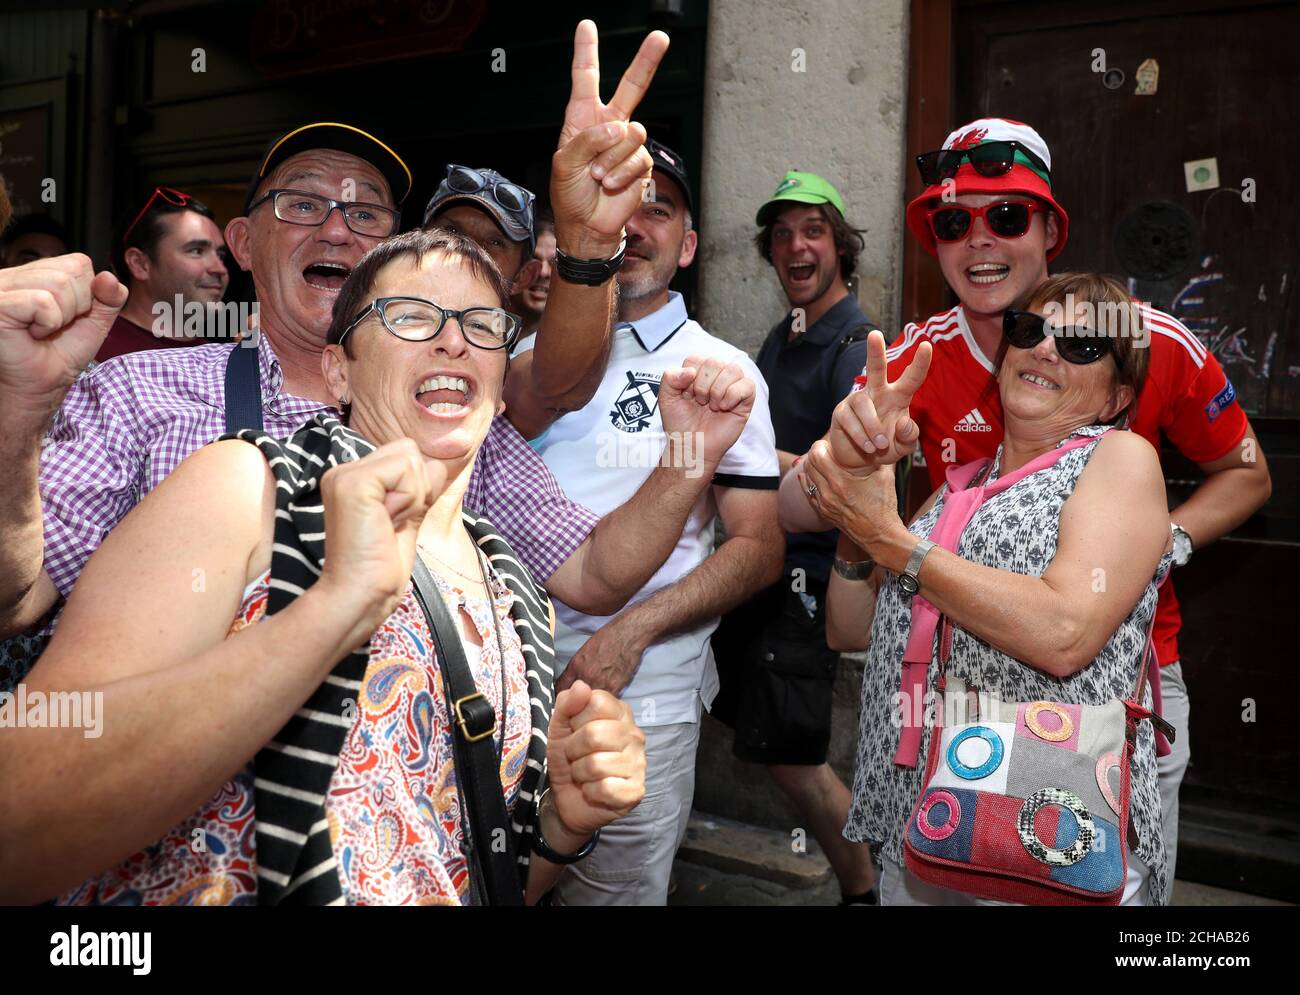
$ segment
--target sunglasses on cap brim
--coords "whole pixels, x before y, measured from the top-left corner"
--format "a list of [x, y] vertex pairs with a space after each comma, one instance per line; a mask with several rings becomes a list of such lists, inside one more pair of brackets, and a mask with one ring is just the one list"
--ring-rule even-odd
[[1020, 142], [1008, 140], [986, 142], [967, 149], [943, 149], [919, 154], [915, 160], [923, 182], [928, 186], [940, 184], [946, 180], [955, 177], [962, 163], [967, 161], [981, 177], [990, 178], [1007, 174], [1016, 163], [1016, 154], [1020, 153], [1028, 163], [1045, 174], [1050, 172], [1042, 158]]
[[[1050, 330], [1057, 353], [1063, 359], [1075, 365], [1088, 365], [1101, 359], [1114, 350], [1114, 344], [1110, 336], [1088, 326], [1053, 326]], [[1047, 321], [1043, 316], [1030, 312], [1007, 310], [1003, 318], [1003, 336], [1010, 345], [1027, 350], [1036, 347], [1049, 333]]]

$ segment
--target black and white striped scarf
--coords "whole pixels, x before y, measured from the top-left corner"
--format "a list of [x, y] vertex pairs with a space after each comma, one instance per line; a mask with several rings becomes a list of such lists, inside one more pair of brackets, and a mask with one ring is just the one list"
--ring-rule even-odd
[[[343, 890], [326, 821], [325, 798], [351, 721], [368, 661], [369, 643], [345, 657], [283, 728], [259, 751], [254, 763], [258, 888], [259, 904], [327, 905], [343, 903]], [[329, 414], [318, 415], [283, 441], [251, 429], [228, 435], [258, 446], [276, 479], [276, 508], [267, 615], [283, 610], [319, 577], [325, 549], [324, 521], [319, 479], [330, 467], [365, 457], [377, 448]], [[546, 737], [553, 700], [554, 650], [549, 627], [549, 600], [489, 521], [465, 512], [465, 527], [512, 594], [511, 616], [524, 653], [531, 712], [532, 732], [523, 776], [511, 820], [522, 883], [526, 877], [535, 816], [534, 800], [545, 766]]]

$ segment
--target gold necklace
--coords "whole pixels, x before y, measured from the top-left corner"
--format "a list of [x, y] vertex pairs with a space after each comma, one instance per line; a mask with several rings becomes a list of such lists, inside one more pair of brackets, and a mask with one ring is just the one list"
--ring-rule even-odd
[[[460, 577], [476, 584], [482, 584], [487, 587], [482, 578], [482, 572], [478, 577], [465, 574], [433, 552], [429, 547], [423, 544], [417, 544], [419, 549], [451, 571]], [[481, 556], [476, 546], [475, 551]]]

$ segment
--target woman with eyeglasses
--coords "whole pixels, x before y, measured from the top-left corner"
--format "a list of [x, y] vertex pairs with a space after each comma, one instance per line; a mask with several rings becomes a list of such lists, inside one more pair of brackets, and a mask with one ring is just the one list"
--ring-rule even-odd
[[[3, 763], [27, 850], [0, 856], [0, 900], [103, 904], [455, 904], [537, 901], [569, 863], [592, 851], [600, 828], [631, 811], [644, 792], [644, 738], [620, 700], [582, 684], [553, 696], [550, 603], [488, 521], [464, 513], [461, 504], [477, 452], [501, 403], [508, 353], [520, 329], [499, 271], [479, 246], [453, 233], [416, 231], [384, 241], [361, 260], [339, 292], [322, 364], [345, 418], [319, 415], [286, 441], [249, 431], [196, 452], [117, 527], [82, 573], [52, 644], [27, 681], [27, 696], [90, 688], [100, 697], [101, 735], [85, 739], [81, 729], [45, 729], [11, 741]], [[457, 684], [457, 650], [471, 685]]]
[[[1169, 525], [1162, 473], [1156, 452], [1138, 435], [1122, 430], [1146, 379], [1148, 343], [1137, 306], [1116, 280], [1091, 274], [1062, 274], [1045, 281], [1005, 316], [996, 369], [1006, 426], [996, 458], [973, 475], [956, 467], [908, 525], [899, 518], [892, 465], [902, 454], [894, 438], [916, 438], [907, 406], [928, 372], [929, 348], [893, 383], [886, 382], [884, 338], [873, 332], [861, 390], [843, 403], [829, 438], [818, 442], [782, 486], [782, 524], [802, 531], [838, 526], [842, 535], [828, 593], [828, 643], [842, 651], [866, 650], [857, 767], [846, 837], [879, 844], [884, 867], [881, 894], [883, 904], [972, 904], [983, 900], [921, 880], [904, 866], [904, 843], [922, 787], [930, 740], [939, 670], [1003, 701], [1098, 705], [1133, 695], [1156, 603], [1156, 589], [1169, 567]], [[1141, 722], [1132, 761], [1130, 814], [1133, 827], [1122, 899], [1125, 904], [1165, 903], [1168, 896], [1152, 723]], [[940, 525], [947, 504], [962, 505], [953, 488], [990, 491], [954, 540]], [[984, 777], [978, 765], [997, 767], [996, 744], [966, 754], [961, 776]], [[940, 840], [959, 815], [938, 805], [920, 831]], [[1115, 770], [1098, 773], [1100, 798], [1115, 794]], [[1109, 800], [1093, 815], [1119, 821]], [[1001, 477], [1015, 481], [997, 490]]]

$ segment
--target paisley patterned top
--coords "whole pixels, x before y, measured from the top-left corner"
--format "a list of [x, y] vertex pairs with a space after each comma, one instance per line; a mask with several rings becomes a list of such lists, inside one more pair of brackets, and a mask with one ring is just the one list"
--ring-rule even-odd
[[[327, 795], [326, 814], [347, 904], [465, 904], [469, 894], [468, 867], [462, 852], [461, 807], [453, 761], [453, 729], [427, 623], [411, 589], [371, 639], [368, 667], [356, 695], [357, 709]], [[63, 896], [57, 904], [202, 905], [252, 905], [258, 903], [252, 764], [220, 788], [201, 808], [156, 843]], [[531, 723], [523, 652], [510, 615], [511, 595], [506, 585], [490, 572], [501, 644], [505, 652], [507, 705], [501, 775], [508, 810], [513, 808], [525, 766]], [[464, 648], [477, 686], [501, 716], [502, 674], [497, 639], [486, 598], [473, 598], [431, 571], [453, 617], [463, 607], [481, 639], [481, 653], [468, 643]], [[269, 572], [250, 585], [229, 635], [261, 620], [266, 611]]]
[[[931, 729], [923, 729], [919, 766], [912, 770], [893, 763], [898, 740], [898, 709], [903, 657], [911, 626], [911, 598], [902, 591], [895, 576], [889, 574], [880, 589], [863, 678], [858, 752], [846, 838], [882, 844], [884, 854], [902, 866], [904, 829], [920, 793]], [[947, 672], [1008, 701], [1046, 700], [1095, 705], [1132, 695], [1157, 598], [1156, 585], [1169, 570], [1171, 559], [1167, 552], [1137, 604], [1089, 666], [1067, 678], [1058, 678], [1019, 662], [959, 627], [953, 626]], [[956, 552], [965, 560], [1029, 576], [1041, 576], [1056, 556], [1061, 511], [1097, 444], [1091, 443], [1065, 453], [1054, 465], [1035, 472], [983, 503], [961, 536]], [[1132, 767], [1130, 813], [1140, 841], [1134, 851], [1150, 870], [1150, 891], [1153, 904], [1167, 904], [1170, 889], [1157, 786], [1154, 733], [1150, 722], [1141, 722]], [[927, 537], [939, 521], [947, 486], [931, 509], [908, 527], [913, 534]], [[996, 480], [1003, 450], [999, 447], [988, 481]], [[1075, 433], [1100, 436], [1107, 426], [1092, 426]], [[937, 665], [932, 659], [927, 688], [937, 680]]]

